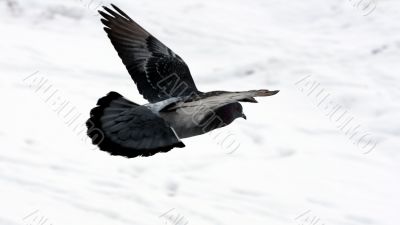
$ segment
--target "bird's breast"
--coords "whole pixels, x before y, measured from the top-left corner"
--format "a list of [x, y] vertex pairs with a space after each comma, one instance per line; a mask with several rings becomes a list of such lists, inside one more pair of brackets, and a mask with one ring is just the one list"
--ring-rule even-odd
[[200, 111], [191, 110], [190, 108], [181, 108], [174, 111], [160, 112], [160, 116], [167, 122], [168, 122], [175, 131], [179, 138], [185, 138], [200, 135], [205, 133], [209, 131], [206, 126], [204, 119], [206, 115]]

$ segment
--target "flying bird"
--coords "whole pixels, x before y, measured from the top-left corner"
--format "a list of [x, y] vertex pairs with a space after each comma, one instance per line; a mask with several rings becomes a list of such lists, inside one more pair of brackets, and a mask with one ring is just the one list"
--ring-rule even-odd
[[111, 92], [98, 100], [96, 107], [91, 110], [90, 117], [86, 123], [88, 129], [87, 133], [93, 144], [98, 146], [100, 150], [108, 152], [112, 155], [118, 155], [130, 158], [141, 156], [150, 156], [160, 152], [167, 152], [175, 147], [180, 148], [185, 147], [181, 139], [203, 134], [228, 125], [238, 118], [246, 119], [240, 102], [257, 102], [254, 97], [271, 96], [279, 91], [260, 90], [240, 91], [236, 92], [220, 91], [202, 92], [198, 90], [187, 65], [183, 59], [139, 25], [115, 5], [111, 4], [112, 9], [105, 6], [99, 12], [102, 17], [101, 22], [105, 25], [104, 29], [118, 54], [133, 80], [136, 84], [139, 92], [150, 103], [142, 105], [132, 102], [116, 92]]

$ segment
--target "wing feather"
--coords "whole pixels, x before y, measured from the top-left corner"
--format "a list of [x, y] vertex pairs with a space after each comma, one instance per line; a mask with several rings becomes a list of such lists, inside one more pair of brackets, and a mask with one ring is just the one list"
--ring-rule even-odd
[[200, 93], [197, 88], [192, 77], [189, 69], [185, 62], [176, 54], [139, 25], [120, 9], [111, 3], [113, 10], [107, 7], [103, 7], [104, 11], [98, 11], [102, 17], [101, 22], [105, 25], [104, 29], [117, 52], [132, 78], [135, 82], [140, 93], [150, 102], [157, 102], [172, 97], [188, 96], [193, 94]]
[[256, 102], [254, 97], [258, 97], [269, 96], [277, 94], [280, 91], [258, 90], [249, 90], [251, 91], [233, 92], [221, 91], [217, 91], [209, 92], [198, 95], [195, 97], [186, 99], [186, 100], [173, 105], [165, 109], [165, 111], [178, 109], [178, 108], [189, 109], [194, 112], [199, 111], [206, 111], [215, 110], [225, 105], [236, 102]]

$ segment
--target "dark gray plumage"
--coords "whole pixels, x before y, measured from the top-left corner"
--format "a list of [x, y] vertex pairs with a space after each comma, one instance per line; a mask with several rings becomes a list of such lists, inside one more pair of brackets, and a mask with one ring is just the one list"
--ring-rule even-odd
[[129, 16], [112, 4], [113, 10], [103, 6], [105, 12], [99, 11], [102, 17], [101, 21], [105, 25], [104, 29], [135, 83], [139, 91], [150, 103], [145, 105], [139, 105], [128, 100], [116, 92], [111, 92], [99, 100], [96, 107], [91, 110], [90, 117], [87, 122], [88, 134], [94, 144], [98, 145], [100, 149], [115, 155], [121, 155], [129, 158], [139, 156], [150, 156], [158, 152], [166, 152], [175, 147], [185, 147], [180, 139], [199, 135], [230, 124], [237, 118], [241, 117], [246, 118], [243, 112], [243, 108], [239, 102], [257, 102], [254, 97], [275, 95], [279, 91], [257, 90], [238, 92], [216, 91], [206, 93], [198, 91], [187, 65], [180, 57], [132, 20]]

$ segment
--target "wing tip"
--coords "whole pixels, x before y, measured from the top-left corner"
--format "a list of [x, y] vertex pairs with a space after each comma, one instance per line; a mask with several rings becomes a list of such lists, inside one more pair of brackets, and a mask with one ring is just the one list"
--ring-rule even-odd
[[273, 90], [275, 91], [270, 91], [272, 96], [273, 95], [274, 95], [280, 92], [280, 90]]
[[262, 90], [257, 90], [257, 95], [255, 96], [271, 96], [276, 94], [280, 92], [280, 90], [276, 90], [272, 91], [264, 89]]
[[[114, 18], [123, 18], [129, 21], [132, 21], [132, 19], [123, 11], [118, 7], [115, 5], [111, 3], [111, 8], [110, 8], [105, 5], [102, 6], [103, 9], [104, 11], [99, 10], [97, 11], [104, 17], [106, 17], [102, 14], [104, 14], [109, 17], [111, 15], [114, 16]], [[104, 12], [105, 10], [107, 13], [111, 14], [109, 15]]]
[[114, 8], [117, 12], [128, 20], [132, 21], [132, 19], [123, 11], [118, 7], [115, 5], [111, 3], [110, 5], [113, 7], [113, 10]]

